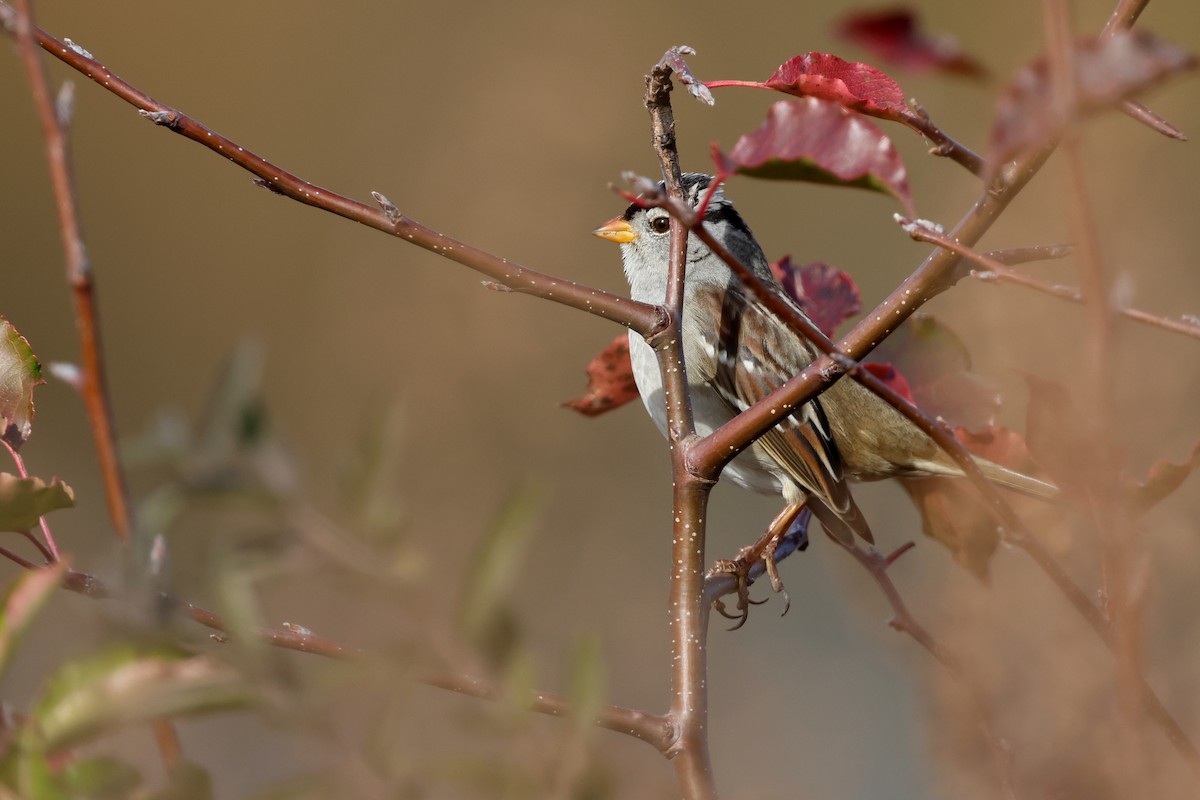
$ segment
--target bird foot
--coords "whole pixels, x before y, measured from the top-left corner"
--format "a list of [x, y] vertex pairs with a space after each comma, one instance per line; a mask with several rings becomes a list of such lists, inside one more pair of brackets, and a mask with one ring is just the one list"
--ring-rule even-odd
[[777, 570], [776, 553], [785, 537], [791, 535], [797, 536], [796, 550], [807, 546], [806, 530], [809, 514], [803, 514], [804, 504], [792, 504], [784, 509], [754, 544], [742, 548], [734, 559], [717, 561], [709, 574], [730, 574], [735, 577], [737, 598], [736, 613], [730, 613], [722, 600], [718, 598], [713, 601], [715, 610], [723, 616], [737, 622], [730, 630], [736, 630], [743, 626], [748, 618], [750, 606], [764, 604], [766, 600], [752, 600], [749, 595], [749, 588], [763, 572], [768, 576], [773, 591], [784, 595], [785, 605], [781, 616], [790, 609], [790, 600]]

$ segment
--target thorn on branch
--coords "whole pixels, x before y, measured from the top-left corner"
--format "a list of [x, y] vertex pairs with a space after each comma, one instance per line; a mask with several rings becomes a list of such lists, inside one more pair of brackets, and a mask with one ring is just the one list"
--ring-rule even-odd
[[915, 542], [909, 541], [899, 547], [887, 556], [883, 558], [884, 565], [884, 569], [890, 568], [896, 561], [906, 553], [915, 547]]
[[389, 220], [394, 223], [398, 222], [402, 215], [398, 207], [384, 195], [378, 192], [373, 191], [370, 193]]
[[142, 109], [138, 110], [139, 115], [151, 121], [156, 125], [165, 126], [174, 129], [179, 117], [178, 113], [174, 111], [149, 111]]

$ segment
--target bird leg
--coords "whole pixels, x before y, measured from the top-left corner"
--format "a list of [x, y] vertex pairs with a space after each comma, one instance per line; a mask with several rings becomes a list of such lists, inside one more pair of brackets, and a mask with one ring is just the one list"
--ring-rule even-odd
[[790, 601], [777, 570], [776, 553], [786, 536], [794, 532], [802, 538], [795, 549], [803, 549], [808, 546], [806, 532], [811, 513], [806, 513], [805, 502], [788, 504], [775, 518], [755, 543], [741, 549], [733, 560], [718, 560], [712, 570], [712, 574], [732, 574], [736, 579], [737, 614], [729, 614], [720, 598], [714, 600], [714, 608], [723, 616], [738, 622], [731, 630], [739, 629], [748, 619], [749, 605], [765, 603], [766, 599], [757, 601], [749, 598], [749, 589], [757, 575], [752, 574], [760, 563], [770, 580], [773, 591], [783, 593], [785, 600], [784, 615], [790, 607]]

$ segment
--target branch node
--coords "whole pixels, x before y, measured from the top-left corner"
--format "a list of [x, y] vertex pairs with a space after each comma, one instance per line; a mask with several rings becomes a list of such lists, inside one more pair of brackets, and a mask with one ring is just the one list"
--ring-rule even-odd
[[139, 115], [151, 121], [155, 124], [173, 129], [175, 128], [179, 118], [179, 114], [173, 110], [155, 111], [151, 111], [139, 109]]
[[496, 281], [486, 280], [481, 282], [483, 287], [490, 290], [505, 293], [510, 293], [514, 291], [510, 286]]

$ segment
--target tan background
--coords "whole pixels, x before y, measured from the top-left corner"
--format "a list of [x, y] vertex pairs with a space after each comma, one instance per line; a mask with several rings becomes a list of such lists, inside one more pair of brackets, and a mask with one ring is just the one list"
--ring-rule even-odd
[[[584, 630], [601, 633], [612, 701], [659, 710], [667, 705], [668, 472], [664, 446], [638, 407], [589, 421], [557, 406], [582, 390], [584, 365], [616, 332], [601, 322], [527, 297], [486, 292], [472, 272], [410, 246], [256, 189], [243, 171], [143, 120], [116, 98], [80, 82], [74, 141], [85, 232], [98, 279], [116, 414], [123, 434], [141, 432], [164, 406], [196, 412], [229, 348], [251, 334], [267, 348], [267, 403], [316, 503], [335, 506], [337, 465], [354, 446], [371, 400], [394, 393], [405, 407], [402, 496], [412, 537], [433, 555], [430, 587], [452, 607], [467, 552], [512, 486], [532, 479], [544, 498], [536, 550], [516, 599], [546, 686], [554, 689], [566, 649]], [[617, 251], [587, 233], [625, 205], [605, 188], [625, 170], [656, 173], [641, 96], [642, 76], [669, 44], [692, 44], [700, 77], [763, 79], [786, 57], [811, 49], [871, 60], [828, 34], [845, 4], [742, 4], [735, 19], [726, 5], [378, 3], [40, 3], [40, 24], [83, 45], [120, 76], [312, 182], [366, 201], [375, 189], [427, 225], [538, 269], [623, 292]], [[713, 633], [711, 672], [713, 752], [719, 784], [729, 797], [960, 797], [938, 762], [945, 742], [928, 734], [938, 671], [915, 645], [882, 624], [889, 611], [868, 578], [822, 540], [783, 567], [793, 609], [783, 620], [775, 599], [736, 634]], [[1088, 134], [1089, 180], [1109, 265], [1120, 271], [1138, 305], [1168, 314], [1199, 313], [1195, 187], [1200, 181], [1197, 152], [1111, 115]], [[0, 63], [0, 307], [47, 361], [77, 358], [73, 323], [38, 128], [16, 55], [8, 45]], [[894, 229], [890, 200], [861, 192], [743, 181], [729, 188], [769, 255], [828, 260], [855, 275], [870, 308], [928, 252]], [[1006, 386], [1011, 419], [1019, 422], [1024, 396], [1015, 367], [1047, 374], [1075, 361], [1080, 318], [1072, 309], [1020, 290], [967, 284], [933, 306], [968, 339], [981, 368]], [[1115, 385], [1130, 458], [1140, 469], [1159, 456], [1181, 457], [1200, 432], [1196, 342], [1125, 328]], [[1196, 681], [1195, 614], [1193, 528], [1170, 524], [1200, 512], [1195, 481], [1155, 523], [1160, 581], [1148, 611], [1154, 677], [1189, 731], [1200, 730]], [[38, 429], [25, 453], [34, 472], [61, 474], [77, 488], [80, 510], [60, 515], [55, 528], [80, 567], [112, 575], [113, 550], [85, 420], [73, 394], [54, 382], [39, 393]], [[185, 728], [188, 753], [214, 767], [221, 796], [234, 796], [311, 765], [301, 755], [321, 746], [241, 718]], [[967, 579], [938, 546], [925, 541], [895, 569], [896, 580], [928, 626], [945, 634], [965, 608], [990, 605], [1003, 591], [1043, 582], [1002, 551], [992, 594]], [[1037, 2], [919, 4], [934, 31], [951, 32], [1002, 77], [1041, 49]], [[272, 587], [270, 612], [353, 642], [388, 641], [407, 609], [354, 593], [353, 585], [297, 582]], [[761, 120], [771, 95], [723, 90], [714, 109], [676, 97], [684, 167], [704, 170], [710, 141], [728, 146]], [[1067, 239], [1060, 163], [1054, 161], [985, 242], [994, 248]], [[982, 146], [992, 112], [988, 88], [893, 72], [941, 125], [965, 142]], [[921, 215], [948, 224], [964, 211], [978, 185], [956, 165], [922, 157], [922, 142], [896, 130]], [[712, 557], [729, 556], [775, 513], [773, 502], [720, 486], [710, 519]], [[62, 598], [63, 627], [45, 631], [3, 694], [17, 700], [96, 613], [84, 599]], [[857, 492], [886, 548], [920, 536], [918, 521], [895, 487], [869, 486]], [[646, 746], [604, 734], [608, 756], [646, 796], [670, 796], [670, 769]], [[1154, 3], [1143, 25], [1197, 50], [1200, 20], [1189, 3]], [[1195, 80], [1181, 80], [1151, 96], [1150, 105], [1187, 132], [1200, 132]], [[409, 699], [428, 718], [453, 717], [473, 702], [422, 689]], [[1078, 30], [1098, 30], [1109, 4], [1077, 3]], [[1035, 268], [1074, 283], [1071, 264]], [[1078, 634], [1083, 625], [1066, 614], [1062, 627]], [[69, 71], [50, 65], [56, 83]]]

